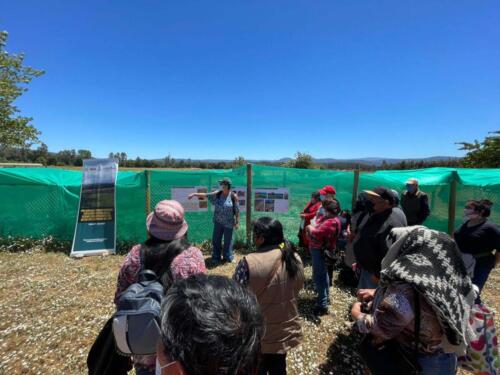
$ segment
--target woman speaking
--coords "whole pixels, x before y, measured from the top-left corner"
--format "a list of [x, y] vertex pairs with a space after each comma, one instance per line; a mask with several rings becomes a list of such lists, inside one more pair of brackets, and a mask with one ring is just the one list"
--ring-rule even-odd
[[237, 195], [231, 191], [231, 179], [225, 178], [219, 181], [220, 189], [210, 193], [193, 193], [188, 196], [189, 200], [195, 197], [201, 198], [206, 197], [214, 205], [215, 209], [213, 220], [214, 226], [212, 240], [213, 249], [212, 260], [218, 264], [221, 260], [222, 239], [224, 239], [224, 243], [222, 255], [222, 260], [228, 262], [233, 262], [232, 240], [233, 230], [238, 228], [240, 216]]

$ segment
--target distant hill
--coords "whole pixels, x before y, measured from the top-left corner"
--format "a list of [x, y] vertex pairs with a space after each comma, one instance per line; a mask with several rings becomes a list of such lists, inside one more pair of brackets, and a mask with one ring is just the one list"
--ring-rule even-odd
[[[461, 158], [449, 156], [432, 156], [434, 157], [420, 158], [394, 158], [372, 157], [349, 159], [321, 158], [313, 159], [314, 163], [319, 164], [360, 164], [370, 166], [380, 167], [384, 161], [388, 164], [395, 164], [404, 161], [408, 162], [413, 161], [421, 161], [430, 163], [435, 162], [452, 160], [456, 160]], [[252, 160], [247, 160], [247, 162], [254, 163], [264, 163], [283, 164], [293, 159], [286, 157], [273, 160], [268, 159]], [[234, 160], [226, 159], [188, 159], [176, 158], [177, 161], [182, 160], [186, 161], [189, 160], [195, 162], [217, 163], [222, 162], [231, 162]], [[154, 161], [160, 161], [164, 159], [157, 159]]]

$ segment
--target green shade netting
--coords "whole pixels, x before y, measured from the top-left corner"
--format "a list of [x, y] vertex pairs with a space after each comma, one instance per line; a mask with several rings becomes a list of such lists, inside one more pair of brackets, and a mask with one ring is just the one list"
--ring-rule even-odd
[[[13, 236], [41, 238], [50, 235], [60, 239], [71, 239], [74, 231], [82, 177], [82, 172], [47, 168], [0, 168], [0, 236]], [[395, 171], [379, 171], [372, 173], [360, 173], [358, 192], [378, 186], [387, 186], [401, 193], [404, 189], [406, 180], [412, 177], [418, 179], [422, 190], [428, 193], [431, 210], [431, 215], [425, 223], [430, 228], [447, 231], [450, 185], [454, 178], [457, 182], [457, 214], [455, 226], [460, 225], [463, 206], [468, 198], [487, 198], [494, 202], [491, 221], [500, 222], [500, 211], [496, 208], [500, 203], [500, 169], [473, 169], [429, 168], [430, 169]], [[118, 241], [144, 241], [146, 234], [145, 227], [147, 178], [145, 173], [150, 173], [151, 209], [162, 199], [170, 199], [172, 187], [208, 186], [209, 190], [218, 186], [217, 180], [228, 176], [235, 186], [247, 186], [246, 166], [237, 169], [221, 170], [153, 170], [149, 172], [118, 172], [116, 200]], [[354, 171], [309, 170], [253, 165], [253, 188], [269, 188], [284, 187], [289, 189], [289, 213], [252, 213], [252, 218], [268, 215], [279, 219], [283, 224], [287, 238], [295, 242], [300, 221], [299, 214], [308, 200], [312, 192], [326, 185], [334, 185], [342, 207], [350, 209], [352, 198]], [[188, 212], [185, 217], [189, 224], [189, 237], [191, 241], [200, 242], [211, 238], [213, 209], [209, 206], [208, 212]], [[236, 240], [245, 240], [245, 214], [241, 213], [241, 228], [236, 233]]]

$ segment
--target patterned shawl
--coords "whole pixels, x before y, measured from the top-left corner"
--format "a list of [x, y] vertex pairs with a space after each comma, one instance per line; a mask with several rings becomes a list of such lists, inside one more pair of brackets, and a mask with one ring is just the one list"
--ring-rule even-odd
[[[388, 252], [382, 263], [382, 267], [380, 285], [384, 287], [397, 280], [409, 283], [422, 295], [434, 310], [442, 327], [447, 340], [444, 344], [445, 349], [460, 352], [464, 351], [472, 336], [468, 323], [470, 310], [474, 300], [474, 293], [471, 281], [468, 275], [457, 246], [450, 236], [442, 232], [434, 231], [422, 226], [394, 228], [387, 237]], [[447, 347], [449, 343], [453, 348]]]

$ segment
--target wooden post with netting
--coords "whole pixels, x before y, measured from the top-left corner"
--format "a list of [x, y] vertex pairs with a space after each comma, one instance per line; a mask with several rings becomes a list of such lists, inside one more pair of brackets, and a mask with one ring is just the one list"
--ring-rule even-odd
[[247, 162], [247, 176], [246, 199], [246, 246], [250, 248], [251, 242], [251, 232], [252, 214], [251, 216], [252, 210], [252, 164]]

